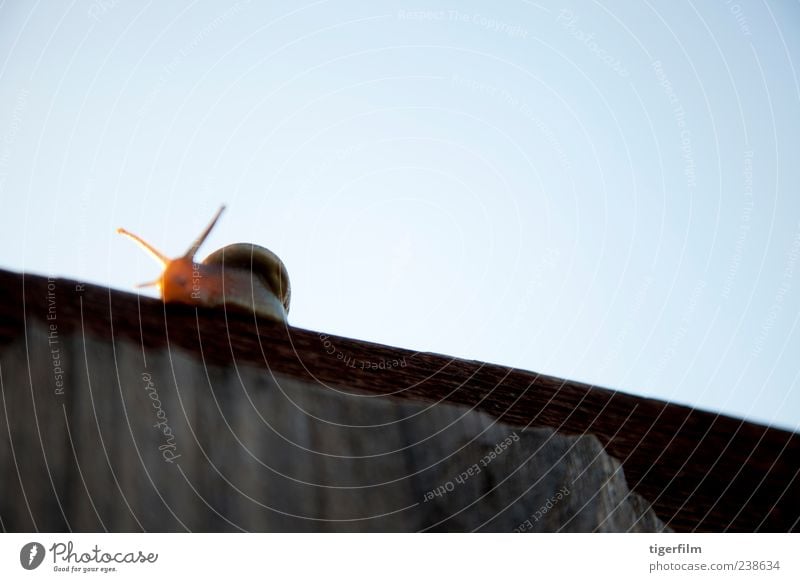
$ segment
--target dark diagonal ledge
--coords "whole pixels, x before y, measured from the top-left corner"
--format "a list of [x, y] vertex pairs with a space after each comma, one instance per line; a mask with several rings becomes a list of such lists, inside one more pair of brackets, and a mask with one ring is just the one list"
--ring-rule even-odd
[[244, 314], [164, 305], [161, 301], [74, 281], [0, 271], [0, 346], [25, 337], [26, 322], [47, 322], [48, 301], [56, 301], [58, 333], [78, 332], [109, 342], [126, 341], [157, 349], [181, 349], [213, 365], [249, 364], [303, 380], [364, 393], [418, 401], [447, 402], [476, 408], [512, 426], [549, 427], [565, 434], [595, 434], [611, 455], [622, 462], [629, 487], [651, 503], [657, 515], [676, 531], [792, 531], [798, 529], [800, 489], [800, 435], [722, 415], [516, 369], [429, 353], [422, 353], [285, 326]]

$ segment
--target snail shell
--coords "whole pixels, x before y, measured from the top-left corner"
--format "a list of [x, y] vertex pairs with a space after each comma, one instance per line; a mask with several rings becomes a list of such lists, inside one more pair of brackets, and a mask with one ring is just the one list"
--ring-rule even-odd
[[121, 228], [117, 231], [131, 238], [159, 261], [165, 268], [158, 280], [140, 286], [154, 285], [159, 287], [162, 299], [167, 303], [173, 302], [210, 307], [238, 307], [273, 320], [286, 322], [290, 303], [290, 284], [287, 270], [280, 258], [268, 249], [251, 243], [238, 243], [226, 246], [214, 252], [199, 263], [194, 261], [194, 256], [216, 223], [225, 207], [223, 205], [208, 226], [182, 257], [170, 259], [136, 235]]
[[237, 305], [264, 315], [277, 312], [283, 315], [275, 319], [285, 320], [289, 310], [291, 293], [288, 273], [285, 266], [278, 256], [268, 249], [251, 243], [236, 243], [218, 249], [203, 260], [202, 266], [218, 266], [225, 284], [222, 292], [223, 303]]

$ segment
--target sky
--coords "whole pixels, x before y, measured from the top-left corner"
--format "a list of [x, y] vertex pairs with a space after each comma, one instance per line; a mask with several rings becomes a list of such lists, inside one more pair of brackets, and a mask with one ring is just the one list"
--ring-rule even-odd
[[54, 1], [0, 3], [0, 269], [72, 278], [136, 293], [135, 284], [157, 278], [159, 266], [114, 230], [123, 225], [172, 257], [182, 254], [223, 202], [228, 208], [198, 256], [234, 242], [254, 242], [275, 251], [287, 265], [292, 285], [291, 325], [416, 350], [490, 362], [680, 403], [800, 431], [800, 163], [799, 2], [541, 2], [206, 2]]

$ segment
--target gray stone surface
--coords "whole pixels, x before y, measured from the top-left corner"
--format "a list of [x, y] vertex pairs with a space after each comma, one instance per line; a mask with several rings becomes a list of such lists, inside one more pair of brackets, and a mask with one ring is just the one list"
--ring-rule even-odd
[[522, 429], [497, 423], [488, 415], [459, 406], [416, 402], [361, 394], [275, 374], [253, 366], [213, 367], [178, 350], [144, 350], [131, 342], [106, 343], [76, 333], [60, 337], [61, 360], [66, 374], [63, 394], [56, 394], [51, 356], [44, 325], [31, 324], [22, 339], [0, 347], [3, 410], [0, 416], [0, 517], [5, 530], [143, 531], [659, 531], [665, 528], [644, 500], [629, 491], [621, 468], [592, 435], [560, 435], [548, 429]]

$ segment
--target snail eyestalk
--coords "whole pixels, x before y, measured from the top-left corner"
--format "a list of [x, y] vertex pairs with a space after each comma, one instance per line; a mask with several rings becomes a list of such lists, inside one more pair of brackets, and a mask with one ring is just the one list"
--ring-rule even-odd
[[117, 232], [130, 238], [154, 258], [165, 268], [171, 260], [151, 245], [142, 239], [137, 235], [130, 232], [125, 229], [120, 227]]
[[192, 259], [197, 252], [216, 224], [225, 209], [225, 205], [222, 205], [206, 228], [198, 237], [184, 255], [184, 258]]

